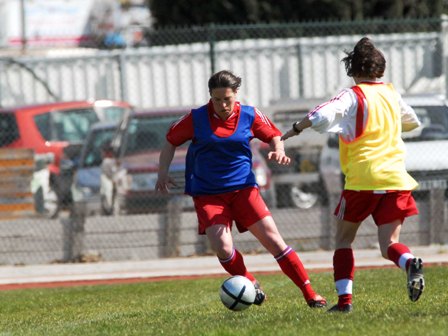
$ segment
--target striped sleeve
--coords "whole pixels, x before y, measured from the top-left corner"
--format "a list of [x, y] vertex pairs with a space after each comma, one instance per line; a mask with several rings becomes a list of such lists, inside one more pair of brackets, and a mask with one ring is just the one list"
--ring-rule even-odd
[[277, 136], [281, 136], [282, 133], [278, 129], [271, 121], [266, 115], [256, 108], [255, 109], [255, 119], [251, 129], [254, 135], [254, 137], [259, 139], [264, 142], [269, 143], [273, 137]]
[[308, 113], [308, 117], [312, 124], [312, 128], [319, 133], [323, 133], [327, 132], [340, 134], [351, 133], [351, 129], [355, 127], [355, 119], [351, 120], [353, 116], [356, 116], [357, 108], [357, 99], [355, 94], [352, 89], [344, 89], [337, 95], [328, 101], [316, 107]]
[[179, 146], [187, 141], [192, 139], [194, 135], [192, 113], [190, 112], [180, 118], [172, 124], [167, 133], [166, 138], [168, 142], [175, 146]]

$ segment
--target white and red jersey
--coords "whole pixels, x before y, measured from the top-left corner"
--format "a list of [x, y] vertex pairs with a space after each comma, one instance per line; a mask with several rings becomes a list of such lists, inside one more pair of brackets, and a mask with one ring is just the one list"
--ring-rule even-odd
[[[342, 90], [339, 94], [324, 103], [319, 105], [309, 112], [308, 117], [312, 124], [313, 129], [320, 133], [328, 132], [337, 134], [341, 136], [347, 141], [353, 140], [356, 136], [358, 101], [355, 91], [351, 88], [347, 88]], [[400, 107], [401, 121], [403, 126], [403, 130], [408, 129], [410, 125], [413, 129], [421, 124], [413, 108], [406, 104], [399, 93], [397, 91], [397, 99]], [[385, 84], [381, 81], [371, 81], [366, 83]], [[368, 111], [368, 105], [363, 108]]]

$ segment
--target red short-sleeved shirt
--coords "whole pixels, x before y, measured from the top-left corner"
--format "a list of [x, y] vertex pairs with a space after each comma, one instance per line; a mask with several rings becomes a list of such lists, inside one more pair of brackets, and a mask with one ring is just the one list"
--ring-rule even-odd
[[[211, 101], [208, 104], [208, 111], [212, 129], [215, 134], [221, 137], [225, 137], [231, 135], [235, 129], [241, 108], [241, 104], [236, 102], [233, 113], [227, 120], [221, 120], [215, 112]], [[166, 137], [169, 142], [174, 146], [178, 146], [189, 140], [192, 140], [194, 135], [193, 120], [191, 112], [184, 116], [171, 126]], [[251, 130], [254, 137], [259, 139], [264, 142], [268, 143], [276, 136], [281, 136], [282, 133], [277, 129], [275, 125], [271, 123], [267, 116], [255, 108], [255, 118]]]

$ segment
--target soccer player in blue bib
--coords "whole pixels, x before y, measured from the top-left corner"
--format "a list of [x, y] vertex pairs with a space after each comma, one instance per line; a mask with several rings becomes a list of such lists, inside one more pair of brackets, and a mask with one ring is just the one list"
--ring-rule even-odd
[[208, 87], [211, 98], [208, 104], [193, 110], [171, 126], [166, 136], [167, 141], [160, 155], [160, 165], [156, 190], [166, 193], [173, 182], [169, 175], [169, 168], [177, 147], [191, 139], [186, 161], [186, 183], [185, 192], [193, 197], [199, 225], [198, 232], [206, 235], [222, 266], [230, 275], [242, 275], [253, 281], [257, 294], [254, 304], [260, 305], [265, 299], [265, 294], [256, 279], [246, 268], [243, 256], [234, 246], [231, 230], [234, 221], [240, 233], [249, 230], [274, 257], [282, 270], [300, 289], [308, 305], [313, 308], [326, 307], [326, 300], [314, 292], [306, 271], [296, 252], [286, 244], [279, 232], [271, 214], [260, 194], [252, 168], [252, 155], [250, 142], [254, 137], [270, 144], [271, 150], [268, 154], [268, 159], [273, 160], [282, 165], [288, 165], [291, 159], [285, 155], [283, 143], [280, 139], [281, 133], [264, 114], [254, 107], [242, 105], [235, 99], [242, 80], [229, 71], [220, 71], [209, 78]]

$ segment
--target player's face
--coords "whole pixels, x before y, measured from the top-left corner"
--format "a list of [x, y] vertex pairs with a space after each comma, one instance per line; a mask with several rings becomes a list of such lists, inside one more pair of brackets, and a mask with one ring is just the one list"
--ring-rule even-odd
[[233, 111], [236, 99], [236, 93], [230, 88], [216, 88], [211, 91], [211, 100], [215, 111], [221, 119], [225, 120], [230, 116]]

